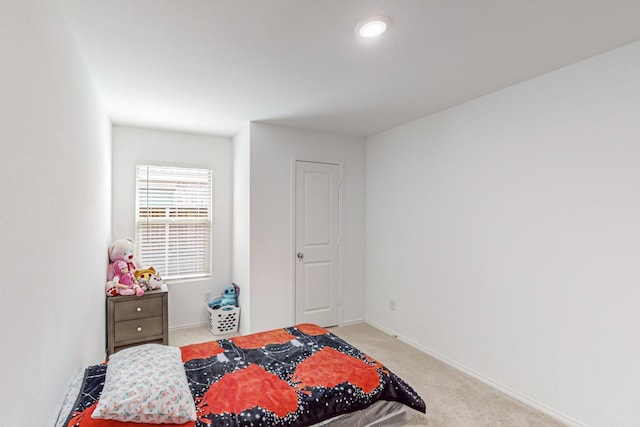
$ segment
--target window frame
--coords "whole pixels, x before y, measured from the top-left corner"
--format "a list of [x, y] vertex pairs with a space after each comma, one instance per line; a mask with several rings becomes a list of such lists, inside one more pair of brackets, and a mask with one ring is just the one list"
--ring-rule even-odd
[[[213, 225], [214, 171], [210, 165], [160, 162], [140, 161], [135, 164], [135, 204], [134, 219], [136, 255], [139, 261], [145, 268], [154, 266], [165, 282], [182, 282], [210, 278], [213, 273]], [[148, 217], [144, 218], [140, 216], [141, 202], [140, 190], [143, 184], [140, 179], [141, 167], [164, 169], [189, 169], [206, 171], [208, 175], [208, 205], [207, 210], [208, 216], [204, 219], [187, 220], [173, 217], [169, 214], [172, 208], [178, 211], [182, 205], [168, 205], [163, 207], [167, 213], [166, 217], [152, 219]], [[204, 267], [195, 272], [189, 272], [177, 274], [165, 271], [151, 263], [144, 263], [144, 239], [149, 237], [142, 228], [141, 224], [149, 226], [150, 224], [165, 225], [169, 233], [172, 225], [191, 225], [198, 224], [207, 224], [205, 250], [203, 258]], [[165, 257], [170, 258], [170, 243], [168, 238], [165, 242], [165, 250], [157, 253], [163, 253]], [[167, 261], [168, 267], [172, 265]]]

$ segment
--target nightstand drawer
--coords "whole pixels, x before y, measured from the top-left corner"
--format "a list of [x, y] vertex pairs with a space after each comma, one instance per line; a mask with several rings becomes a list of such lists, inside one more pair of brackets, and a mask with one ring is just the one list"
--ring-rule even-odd
[[143, 340], [150, 337], [163, 337], [163, 319], [160, 315], [159, 317], [150, 317], [141, 319], [137, 319], [120, 322], [115, 323], [114, 333], [115, 337], [114, 340], [116, 344], [132, 340]]
[[122, 301], [115, 305], [114, 312], [114, 322], [120, 322], [133, 319], [138, 319], [150, 317], [162, 316], [163, 304], [162, 298], [154, 297], [152, 298], [140, 299], [129, 301]]

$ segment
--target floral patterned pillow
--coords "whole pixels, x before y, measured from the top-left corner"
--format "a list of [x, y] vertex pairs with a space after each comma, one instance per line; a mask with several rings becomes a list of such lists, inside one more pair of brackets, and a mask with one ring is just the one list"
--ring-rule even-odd
[[164, 424], [180, 424], [196, 420], [196, 412], [193, 398], [190, 392], [179, 348], [156, 344], [147, 344], [126, 349], [112, 355], [107, 366], [105, 382], [98, 404], [91, 418], [115, 420], [125, 422]]

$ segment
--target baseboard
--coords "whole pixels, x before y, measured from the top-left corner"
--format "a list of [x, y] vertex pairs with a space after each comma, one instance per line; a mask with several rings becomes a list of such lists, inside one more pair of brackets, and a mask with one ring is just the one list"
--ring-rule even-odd
[[531, 407], [572, 427], [588, 427], [587, 425], [554, 410], [507, 387], [502, 384], [480, 374], [430, 349], [423, 346], [418, 343], [399, 334], [371, 320], [365, 320], [364, 322], [390, 335], [395, 337], [409, 345], [470, 376], [499, 391], [517, 400], [526, 405]]
[[206, 326], [208, 327], [208, 323], [206, 322], [202, 322], [200, 323], [188, 324], [184, 325], [172, 326], [168, 328], [171, 332], [171, 330], [175, 330], [191, 328], [195, 327]]
[[341, 325], [339, 326], [344, 326], [356, 324], [366, 322], [365, 319], [355, 319], [357, 320], [353, 320], [343, 321]]

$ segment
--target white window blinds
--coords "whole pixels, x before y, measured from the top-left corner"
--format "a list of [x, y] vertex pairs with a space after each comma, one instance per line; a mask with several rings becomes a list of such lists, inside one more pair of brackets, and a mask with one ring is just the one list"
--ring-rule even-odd
[[164, 279], [191, 278], [207, 276], [211, 274], [211, 258], [210, 254], [211, 226], [212, 174], [209, 169], [146, 165], [138, 165], [136, 179], [136, 249], [143, 267], [153, 266]]

